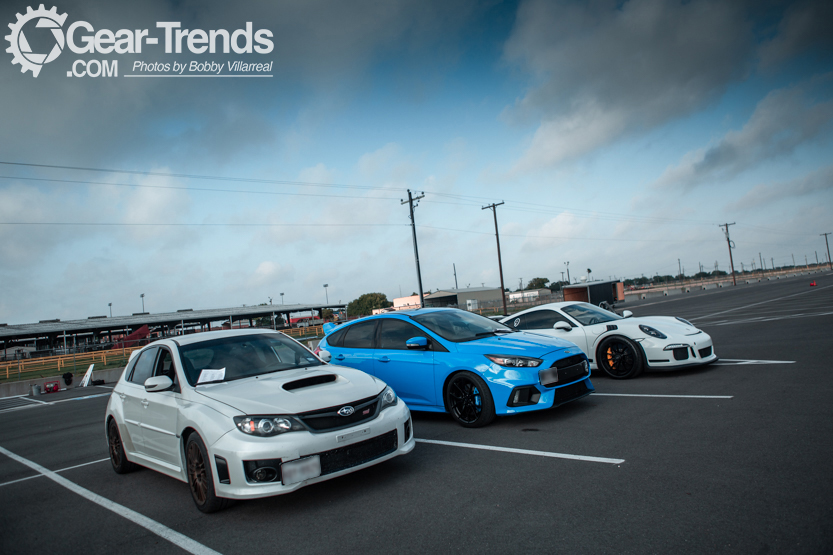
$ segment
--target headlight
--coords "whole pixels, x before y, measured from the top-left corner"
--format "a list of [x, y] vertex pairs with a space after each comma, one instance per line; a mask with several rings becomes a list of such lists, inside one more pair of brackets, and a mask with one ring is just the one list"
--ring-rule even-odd
[[304, 431], [306, 428], [293, 418], [285, 416], [238, 416], [233, 419], [239, 430], [248, 435], [264, 437], [274, 436], [284, 433], [296, 431]]
[[665, 339], [668, 337], [661, 332], [649, 326], [643, 325], [639, 325], [639, 329], [645, 334], [655, 338], [661, 339]]
[[685, 319], [678, 317], [676, 317], [677, 320], [683, 323], [692, 327], [695, 327], [692, 323]]
[[396, 405], [398, 402], [398, 398], [394, 391], [388, 386], [382, 393], [380, 396], [381, 398], [381, 404], [380, 411], [387, 407]]
[[526, 357], [507, 356], [499, 355], [484, 355], [490, 360], [496, 364], [505, 367], [536, 367], [543, 363], [541, 359]]

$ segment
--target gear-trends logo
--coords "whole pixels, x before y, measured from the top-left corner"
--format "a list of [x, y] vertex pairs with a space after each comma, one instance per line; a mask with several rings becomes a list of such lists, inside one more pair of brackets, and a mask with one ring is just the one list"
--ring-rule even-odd
[[[66, 13], [58, 15], [56, 6], [47, 11], [42, 3], [36, 11], [28, 6], [26, 15], [16, 14], [17, 21], [8, 25], [11, 29], [12, 33], [4, 38], [11, 44], [5, 51], [14, 55], [12, 63], [21, 65], [21, 72], [32, 71], [33, 76], [37, 77], [43, 65], [54, 60], [61, 54], [65, 43], [62, 27], [67, 17]], [[51, 30], [56, 41], [50, 52], [44, 53], [37, 53], [33, 52], [26, 38], [25, 30], [26, 26], [30, 28], [45, 28]]]

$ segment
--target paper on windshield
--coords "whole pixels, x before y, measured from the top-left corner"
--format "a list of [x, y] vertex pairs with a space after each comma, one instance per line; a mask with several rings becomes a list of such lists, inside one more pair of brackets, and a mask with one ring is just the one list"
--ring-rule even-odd
[[196, 384], [220, 380], [224, 380], [226, 367], [219, 369], [203, 369]]

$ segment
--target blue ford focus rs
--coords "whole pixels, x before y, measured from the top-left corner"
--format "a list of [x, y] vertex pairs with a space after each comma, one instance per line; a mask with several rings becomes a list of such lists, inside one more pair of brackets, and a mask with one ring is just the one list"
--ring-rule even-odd
[[459, 309], [434, 308], [383, 314], [365, 318], [337, 327], [330, 325], [324, 327], [327, 332], [317, 351], [324, 360], [362, 370], [383, 380], [414, 410], [449, 413], [463, 427], [480, 427], [489, 423], [497, 416], [551, 408], [583, 397], [593, 392], [587, 358], [577, 346], [564, 340], [515, 330], [487, 318]]

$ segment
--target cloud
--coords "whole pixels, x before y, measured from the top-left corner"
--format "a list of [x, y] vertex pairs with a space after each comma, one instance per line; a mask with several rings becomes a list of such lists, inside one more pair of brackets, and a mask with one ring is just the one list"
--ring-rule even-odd
[[631, 131], [649, 129], [704, 106], [719, 96], [730, 82], [740, 77], [747, 71], [753, 44], [750, 25], [740, 3], [705, 1], [677, 3], [654, 0], [633, 0], [625, 3], [609, 0], [580, 3], [531, 0], [520, 6], [515, 27], [505, 47], [504, 60], [529, 72], [533, 82], [526, 94], [503, 113], [505, 120], [516, 123], [541, 121], [526, 153], [516, 164], [515, 171], [533, 170], [575, 158], [611, 142]]
[[780, 202], [785, 199], [794, 199], [804, 196], [833, 191], [833, 164], [792, 180], [766, 184], [758, 184], [738, 200], [728, 205], [726, 209], [730, 211], [747, 210], [755, 209]]
[[833, 3], [826, 0], [815, 0], [794, 3], [788, 6], [783, 17], [779, 23], [777, 31], [774, 37], [761, 45], [759, 52], [761, 67], [770, 68], [785, 62], [808, 51], [812, 51], [814, 55], [829, 59], [833, 54], [833, 35], [830, 31], [830, 26], [833, 19]]
[[833, 117], [833, 100], [816, 101], [807, 94], [806, 87], [800, 85], [790, 88], [773, 91], [760, 101], [747, 123], [738, 131], [730, 131], [713, 146], [687, 153], [676, 166], [668, 168], [652, 185], [657, 188], [672, 187], [688, 189], [708, 181], [731, 178], [759, 163], [792, 154], [800, 146], [817, 137], [828, 128]]

